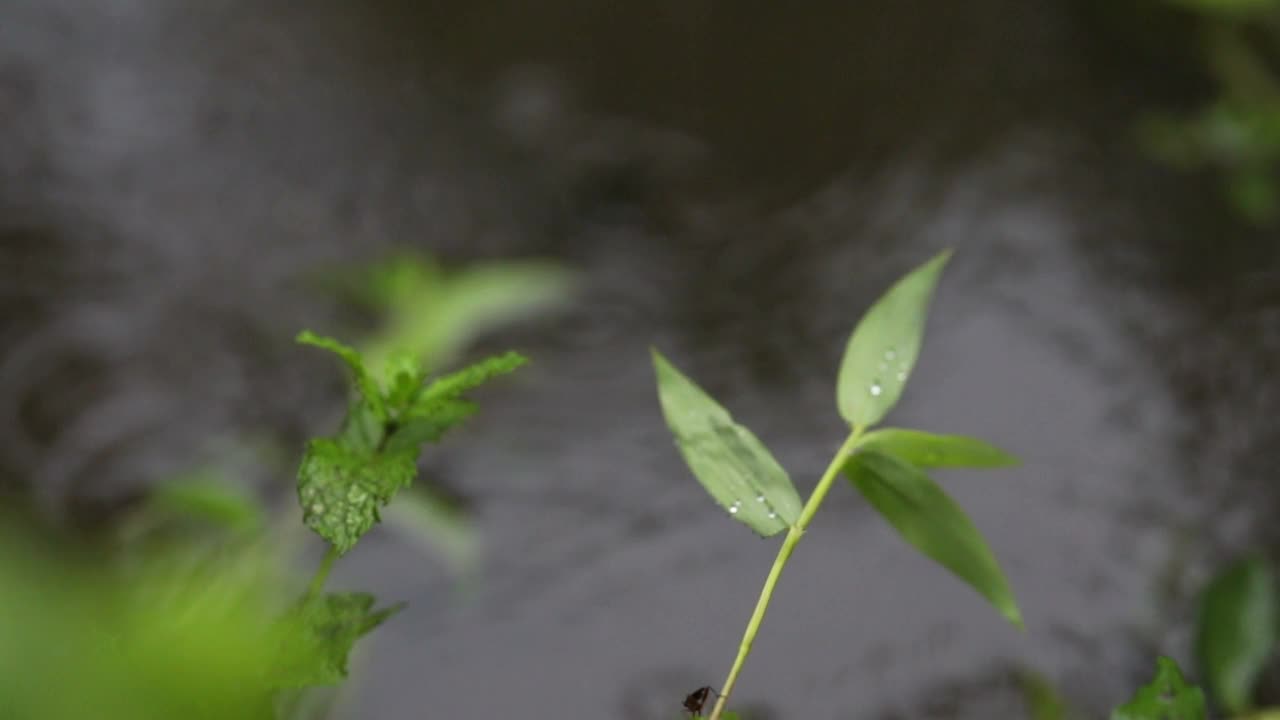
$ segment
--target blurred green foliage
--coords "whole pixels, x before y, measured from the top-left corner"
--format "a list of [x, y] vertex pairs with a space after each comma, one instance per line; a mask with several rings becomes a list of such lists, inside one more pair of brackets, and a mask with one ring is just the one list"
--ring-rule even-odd
[[1223, 175], [1227, 197], [1246, 218], [1261, 224], [1273, 223], [1277, 216], [1280, 182], [1280, 82], [1276, 72], [1276, 59], [1280, 54], [1280, 0], [1165, 0], [1169, 3], [1195, 14], [1201, 27], [1202, 46], [1200, 50], [1216, 90], [1214, 97], [1200, 107], [1184, 113], [1161, 112], [1148, 114], [1139, 124], [1139, 139], [1148, 152], [1174, 167], [1185, 170], [1210, 169]]

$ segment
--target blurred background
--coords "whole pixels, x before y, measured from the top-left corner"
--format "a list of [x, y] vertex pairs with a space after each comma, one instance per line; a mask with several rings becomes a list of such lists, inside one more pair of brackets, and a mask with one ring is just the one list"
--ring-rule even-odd
[[[336, 566], [331, 583], [409, 605], [365, 642], [332, 718], [515, 717], [675, 718], [688, 691], [722, 681], [776, 548], [725, 517], [683, 466], [659, 414], [647, 347], [657, 345], [771, 446], [806, 495], [844, 434], [834, 407], [834, 374], [852, 324], [891, 281], [944, 246], [958, 250], [939, 289], [920, 365], [891, 423], [984, 437], [1023, 458], [1019, 469], [940, 478], [989, 539], [1021, 603], [1029, 631], [1018, 635], [968, 589], [912, 551], [853, 492], [835, 491], [789, 567], [734, 699], [747, 718], [1024, 718], [1022, 676], [1034, 671], [1095, 718], [1149, 677], [1154, 653], [1187, 654], [1196, 591], [1227, 560], [1276, 546], [1280, 436], [1280, 246], [1273, 223], [1280, 144], [1280, 4], [1266, 0], [906, 0], [784, 5], [760, 2], [286, 2], [279, 0], [0, 0], [0, 484], [7, 506], [90, 542], [112, 532], [150, 490], [201, 466], [285, 509], [304, 439], [332, 431], [344, 408], [344, 380], [330, 359], [292, 344], [302, 327], [353, 338], [375, 332], [377, 320], [332, 291], [325, 274], [413, 252], [457, 273], [534, 261], [572, 274], [573, 292], [535, 312], [499, 313], [456, 348], [459, 361], [514, 347], [532, 358], [530, 367], [484, 391], [482, 414], [425, 455], [423, 472], [467, 519], [465, 564], [430, 540], [380, 528]], [[296, 567], [305, 576], [324, 548], [303, 536]]]

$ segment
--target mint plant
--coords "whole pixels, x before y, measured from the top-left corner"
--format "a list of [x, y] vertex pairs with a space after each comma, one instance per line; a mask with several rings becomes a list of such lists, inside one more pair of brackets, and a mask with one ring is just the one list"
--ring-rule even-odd
[[303, 600], [290, 612], [288, 638], [301, 647], [295, 654], [308, 660], [287, 670], [280, 679], [281, 688], [301, 688], [338, 683], [347, 674], [347, 658], [355, 641], [395, 613], [400, 607], [376, 608], [373, 596], [363, 593], [323, 593], [323, 587], [335, 560], [350, 550], [380, 519], [380, 511], [415, 480], [422, 445], [433, 442], [473, 414], [477, 408], [465, 395], [492, 378], [511, 373], [527, 361], [514, 351], [483, 360], [462, 370], [429, 380], [427, 372], [412, 354], [393, 353], [380, 372], [371, 371], [358, 351], [333, 339], [304, 330], [297, 341], [335, 353], [349, 368], [354, 390], [349, 409], [337, 435], [313, 439], [308, 444], [297, 474], [297, 492], [305, 525], [330, 544]]
[[787, 562], [841, 473], [905, 540], [974, 588], [1016, 627], [1023, 628], [1022, 616], [1009, 585], [983, 537], [958, 505], [925, 473], [929, 468], [993, 468], [1015, 464], [1013, 457], [986, 442], [968, 437], [894, 428], [874, 429], [898, 402], [920, 351], [928, 307], [938, 279], [951, 254], [945, 251], [899, 280], [866, 313], [850, 337], [839, 372], [835, 402], [850, 431], [806, 502], [802, 501], [789, 476], [755, 435], [654, 349], [652, 353], [662, 411], [683, 458], [704, 488], [731, 516], [764, 537], [786, 533], [746, 629], [738, 651], [709, 718], [721, 719]]

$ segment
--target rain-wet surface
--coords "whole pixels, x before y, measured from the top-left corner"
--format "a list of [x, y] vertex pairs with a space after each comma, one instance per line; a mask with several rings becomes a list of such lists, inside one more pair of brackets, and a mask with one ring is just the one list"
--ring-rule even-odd
[[734, 699], [753, 718], [1015, 717], [1019, 668], [1045, 673], [1096, 715], [1148, 674], [1154, 651], [1185, 652], [1186, 593], [1159, 600], [1178, 537], [1192, 537], [1195, 550], [1175, 579], [1191, 589], [1211, 562], [1258, 542], [1273, 543], [1280, 393], [1280, 242], [1231, 219], [1209, 179], [1178, 177], [1148, 165], [1131, 142], [1134, 114], [1175, 82], [1139, 93], [1155, 72], [1118, 17], [1065, 10], [1069, 3], [870, 3], [805, 18], [761, 5], [556, 3], [535, 13], [514, 2], [465, 11], [319, 2], [303, 14], [281, 3], [14, 1], [0, 15], [0, 246], [6, 350], [0, 365], [0, 466], [52, 506], [85, 505], [183, 468], [223, 442], [266, 431], [296, 440], [328, 429], [341, 403], [331, 365], [289, 345], [298, 327], [331, 328], [341, 315], [297, 277], [314, 264], [370, 258], [396, 244], [422, 248], [458, 261], [548, 255], [579, 271], [584, 284], [567, 311], [487, 337], [481, 350], [517, 346], [535, 360], [515, 378], [484, 392], [484, 413], [428, 457], [428, 471], [471, 505], [485, 545], [483, 572], [467, 586], [390, 533], [375, 533], [334, 571], [335, 586], [371, 588], [410, 607], [373, 636], [344, 712], [361, 720], [433, 717], [676, 717], [688, 691], [723, 679], [776, 548], [720, 511], [684, 468], [658, 411], [648, 348], [654, 344], [762, 438], [806, 493], [843, 437], [834, 399], [836, 364], [854, 322], [890, 281], [946, 245], [957, 250], [938, 291], [921, 359], [891, 423], [981, 436], [1023, 458], [1011, 471], [939, 474], [990, 541], [1020, 601], [1029, 630], [1020, 635], [961, 583], [914, 553], [846, 487], [837, 487], [789, 565]]

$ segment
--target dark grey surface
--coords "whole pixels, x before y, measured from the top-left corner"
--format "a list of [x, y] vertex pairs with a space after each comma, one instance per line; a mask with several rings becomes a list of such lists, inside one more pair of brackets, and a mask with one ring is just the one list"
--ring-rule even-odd
[[673, 717], [686, 691], [722, 680], [776, 547], [722, 516], [682, 467], [657, 411], [646, 347], [655, 343], [766, 440], [806, 492], [842, 436], [832, 395], [837, 361], [852, 323], [893, 278], [944, 245], [959, 250], [940, 290], [919, 370], [892, 422], [983, 436], [1022, 456], [1025, 466], [1008, 472], [946, 475], [946, 484], [990, 539], [1024, 608], [1029, 632], [1017, 635], [970, 591], [907, 548], [845, 488], [837, 488], [788, 570], [736, 696], [757, 717], [1013, 717], [1012, 669], [1024, 664], [1051, 675], [1096, 713], [1146, 675], [1153, 651], [1184, 652], [1185, 592], [1159, 605], [1156, 590], [1180, 536], [1196, 542], [1179, 582], [1192, 588], [1212, 561], [1254, 542], [1272, 542], [1280, 381], [1280, 255], [1274, 235], [1239, 227], [1214, 199], [1212, 184], [1163, 174], [1138, 157], [1128, 134], [1135, 110], [1178, 88], [1178, 74], [1152, 61], [1121, 18], [1052, 2], [861, 3], [804, 16], [751, 3], [495, 3], [482, 8], [340, 3], [5, 0], [0, 5], [0, 263], [6, 353], [0, 361], [0, 469], [16, 484], [32, 485], [46, 507], [93, 515], [112, 499], [255, 432], [297, 439], [327, 429], [340, 403], [331, 366], [289, 345], [299, 326], [335, 327], [341, 314], [297, 278], [315, 264], [366, 258], [405, 244], [464, 260], [531, 255], [555, 257], [581, 272], [585, 287], [568, 313], [488, 338], [485, 347], [520, 346], [536, 364], [485, 396], [486, 413], [432, 456], [430, 470], [473, 504], [487, 549], [483, 575], [470, 590], [389, 534], [376, 534], [334, 572], [336, 585], [368, 587], [411, 606], [373, 637], [344, 716], [372, 720], [438, 717]]

